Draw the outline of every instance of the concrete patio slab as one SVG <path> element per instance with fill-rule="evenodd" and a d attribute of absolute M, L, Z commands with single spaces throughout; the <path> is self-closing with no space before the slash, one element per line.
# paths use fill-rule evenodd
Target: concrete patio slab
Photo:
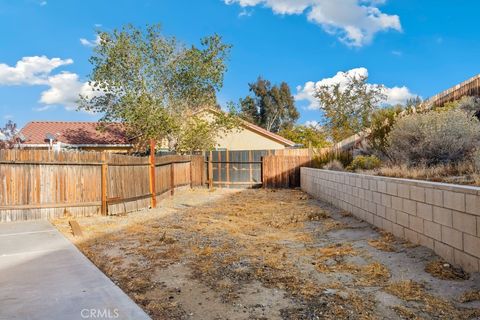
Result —
<path fill-rule="evenodd" d="M 0 224 L 0 319 L 123 319 L 150 319 L 146 313 L 139 307 L 118 287 L 82 254 L 78 249 L 61 234 L 47 221 L 35 221 Z"/>

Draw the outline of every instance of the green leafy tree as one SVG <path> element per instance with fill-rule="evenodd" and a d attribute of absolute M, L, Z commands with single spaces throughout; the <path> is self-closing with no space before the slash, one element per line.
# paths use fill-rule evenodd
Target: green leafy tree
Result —
<path fill-rule="evenodd" d="M 388 136 L 392 128 L 396 121 L 399 114 L 403 111 L 403 107 L 399 105 L 396 106 L 379 109 L 373 112 L 371 119 L 371 131 L 368 137 L 369 147 L 376 153 L 380 156 L 388 156 L 387 150 L 388 146 Z"/>
<path fill-rule="evenodd" d="M 301 125 L 296 125 L 280 130 L 279 135 L 280 135 L 296 143 L 305 146 L 303 147 L 322 148 L 327 147 L 331 144 L 328 139 L 328 135 L 323 128 L 319 126 Z"/>
<path fill-rule="evenodd" d="M 326 125 L 330 132 L 334 141 L 338 142 L 370 126 L 372 113 L 377 109 L 379 104 L 386 99 L 383 86 L 377 85 L 367 84 L 367 76 L 350 76 L 345 83 L 340 83 L 329 85 L 324 85 L 318 88 L 314 95 L 320 101 L 320 107 L 324 114 L 326 121 Z"/>
<path fill-rule="evenodd" d="M 143 144 L 152 139 L 159 141 L 169 140 L 170 149 L 175 149 L 179 139 L 189 129 L 184 120 L 204 108 L 216 105 L 216 93 L 222 86 L 230 46 L 223 43 L 220 36 L 214 35 L 202 39 L 200 47 L 193 46 L 189 47 L 180 44 L 175 38 L 163 36 L 159 25 L 148 26 L 144 29 L 138 29 L 130 24 L 120 29 L 109 32 L 99 32 L 100 40 L 90 60 L 93 66 L 89 84 L 94 89 L 94 94 L 81 97 L 80 108 L 88 111 L 102 113 L 102 122 L 120 121 L 124 123 L 130 135 L 137 138 L 138 142 Z"/>
<path fill-rule="evenodd" d="M 236 129 L 240 126 L 240 121 L 234 109 L 230 104 L 230 112 L 224 112 L 220 110 L 216 111 L 215 110 L 211 111 L 206 110 L 205 112 L 210 114 L 214 113 L 212 117 L 205 116 L 204 112 L 192 116 L 185 119 L 184 124 L 184 130 L 180 130 L 181 134 L 179 136 L 177 143 L 176 150 L 181 153 L 193 154 L 196 151 L 202 151 L 214 149 L 217 145 L 217 140 L 218 136 Z"/>
<path fill-rule="evenodd" d="M 244 119 L 260 126 L 272 132 L 278 133 L 281 129 L 287 128 L 293 125 L 299 117 L 299 113 L 295 105 L 295 100 L 287 83 L 283 82 L 279 85 L 272 85 L 269 81 L 259 77 L 255 83 L 248 84 L 250 91 L 253 95 L 240 100 L 240 116 Z"/>

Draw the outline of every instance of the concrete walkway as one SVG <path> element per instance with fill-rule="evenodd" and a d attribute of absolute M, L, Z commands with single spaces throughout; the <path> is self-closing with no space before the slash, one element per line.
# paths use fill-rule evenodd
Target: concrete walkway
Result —
<path fill-rule="evenodd" d="M 146 313 L 139 307 L 118 287 L 94 265 L 71 243 L 62 235 L 47 221 L 32 221 L 26 222 L 0 224 L 0 319 L 102 319 L 150 319 Z"/>

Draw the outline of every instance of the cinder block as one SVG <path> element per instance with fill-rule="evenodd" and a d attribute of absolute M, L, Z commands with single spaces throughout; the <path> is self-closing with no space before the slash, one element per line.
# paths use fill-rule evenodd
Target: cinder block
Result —
<path fill-rule="evenodd" d="M 384 219 L 383 222 L 383 229 L 387 232 L 392 233 L 393 231 L 393 223 L 390 221 L 386 219 Z"/>
<path fill-rule="evenodd" d="M 453 215 L 452 210 L 440 207 L 433 207 L 433 220 L 436 222 L 446 226 L 452 227 L 453 225 Z"/>
<path fill-rule="evenodd" d="M 368 202 L 367 209 L 368 212 L 372 214 L 376 214 L 376 204 L 372 202 Z"/>
<path fill-rule="evenodd" d="M 378 205 L 377 203 L 376 210 L 376 215 L 381 217 L 384 218 L 386 217 L 386 207 L 381 205 Z"/>
<path fill-rule="evenodd" d="M 480 217 L 477 217 L 477 236 L 479 236 L 480 238 Z"/>
<path fill-rule="evenodd" d="M 381 204 L 381 194 L 377 192 L 373 192 L 372 197 L 373 195 L 373 202 L 378 203 L 376 204 Z"/>
<path fill-rule="evenodd" d="M 364 199 L 368 200 L 369 201 L 373 201 L 373 198 L 372 191 L 368 190 L 364 190 Z"/>
<path fill-rule="evenodd" d="M 407 213 L 412 215 L 416 215 L 416 202 L 412 200 L 404 199 L 403 200 L 403 211 Z"/>
<path fill-rule="evenodd" d="M 441 190 L 430 188 L 425 188 L 425 202 L 441 207 L 443 206 L 443 193 Z"/>
<path fill-rule="evenodd" d="M 405 227 L 407 227 L 409 226 L 409 222 L 408 219 L 409 215 L 403 212 L 397 211 L 396 218 L 396 223 L 397 223 Z"/>
<path fill-rule="evenodd" d="M 369 188 L 371 191 L 375 191 L 376 192 L 378 190 L 377 185 L 377 181 L 375 179 L 371 179 L 369 182 Z"/>
<path fill-rule="evenodd" d="M 466 194 L 449 191 L 444 190 L 443 193 L 443 197 L 444 207 L 452 209 L 459 211 L 465 211 L 465 204 L 466 200 L 465 195 Z"/>
<path fill-rule="evenodd" d="M 391 201 L 391 197 L 390 195 L 382 194 L 381 199 L 381 203 L 383 206 L 390 207 L 392 206 Z"/>
<path fill-rule="evenodd" d="M 442 242 L 458 249 L 463 250 L 463 241 L 462 232 L 455 230 L 455 229 L 444 226 L 442 226 L 442 232 L 441 230 L 442 236 Z"/>
<path fill-rule="evenodd" d="M 362 199 L 365 199 L 365 194 L 364 189 L 360 188 L 358 191 L 358 197 Z"/>
<path fill-rule="evenodd" d="M 398 210 L 402 210 L 403 208 L 403 202 L 402 198 L 397 197 L 393 196 L 392 196 L 391 200 L 391 204 L 392 208 Z"/>
<path fill-rule="evenodd" d="M 424 202 L 425 202 L 425 188 L 415 186 L 411 186 L 410 189 L 410 199 L 417 201 Z"/>
<path fill-rule="evenodd" d="M 458 212 L 454 211 L 453 214 L 453 228 L 454 228 L 458 230 L 475 236 L 477 235 L 477 228 L 476 217 L 472 215 L 465 214 Z"/>
<path fill-rule="evenodd" d="M 466 212 L 476 215 L 480 216 L 480 196 L 478 195 L 472 195 L 468 194 L 467 196 L 466 194 Z"/>
<path fill-rule="evenodd" d="M 386 182 L 382 180 L 378 180 L 380 181 L 377 181 L 377 186 L 378 192 L 385 193 L 386 193 Z"/>
<path fill-rule="evenodd" d="M 364 220 L 369 223 L 372 224 L 373 224 L 374 220 L 373 222 L 374 218 L 374 215 L 369 212 L 365 212 L 364 216 Z"/>
<path fill-rule="evenodd" d="M 414 231 L 407 228 L 405 228 L 405 236 L 406 240 L 407 240 L 414 244 L 419 244 L 419 242 L 418 233 Z"/>
<path fill-rule="evenodd" d="M 406 198 L 408 199 L 410 196 L 410 186 L 408 185 L 403 184 L 399 183 L 397 187 L 397 194 L 399 197 Z"/>
<path fill-rule="evenodd" d="M 364 189 L 368 190 L 369 188 L 369 179 L 365 178 L 362 178 L 362 189 Z"/>
<path fill-rule="evenodd" d="M 441 241 L 441 225 L 437 223 L 428 221 L 424 221 L 424 234 L 436 240 Z"/>
<path fill-rule="evenodd" d="M 410 215 L 409 218 L 409 228 L 417 232 L 421 233 L 425 232 L 424 231 L 423 219 Z"/>
<path fill-rule="evenodd" d="M 394 209 L 390 208 L 386 208 L 386 216 L 385 218 L 390 221 L 395 222 L 396 222 L 396 211 Z M 480 224 L 480 221 L 479 222 Z"/>
<path fill-rule="evenodd" d="M 434 240 L 424 235 L 420 234 L 418 234 L 418 236 L 419 244 L 428 248 L 432 250 L 434 249 Z"/>
<path fill-rule="evenodd" d="M 416 211 L 417 216 L 422 218 L 426 220 L 433 221 L 433 208 L 431 205 L 419 202 L 417 202 L 417 213 Z"/>
<path fill-rule="evenodd" d="M 480 238 L 466 234 L 464 234 L 464 250 L 465 252 L 470 254 L 477 258 L 480 258 Z"/>
<path fill-rule="evenodd" d="M 387 182 L 387 194 L 396 196 L 397 194 L 397 183 L 391 182 Z"/>
<path fill-rule="evenodd" d="M 451 247 L 441 242 L 435 240 L 434 245 L 434 252 L 444 259 L 448 262 L 454 264 L 454 249 Z"/>
<path fill-rule="evenodd" d="M 383 218 L 378 216 L 374 216 L 373 224 L 377 227 L 381 229 L 383 229 L 383 220 L 384 220 Z"/>
<path fill-rule="evenodd" d="M 396 237 L 404 239 L 405 238 L 405 234 L 404 232 L 405 228 L 398 224 L 394 223 L 392 223 L 392 232 Z"/>
<path fill-rule="evenodd" d="M 479 268 L 479 259 L 476 258 L 459 250 L 455 249 L 454 250 L 454 256 L 455 264 L 459 265 L 465 270 L 468 272 L 476 272 L 480 271 Z"/>

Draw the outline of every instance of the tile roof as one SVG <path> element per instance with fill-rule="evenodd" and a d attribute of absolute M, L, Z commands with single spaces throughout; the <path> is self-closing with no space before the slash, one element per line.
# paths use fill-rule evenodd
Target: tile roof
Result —
<path fill-rule="evenodd" d="M 131 144 L 121 123 L 114 123 L 106 125 L 104 129 L 100 129 L 98 122 L 66 122 L 44 121 L 36 121 L 30 122 L 19 132 L 27 139 L 22 143 L 27 144 L 45 144 L 49 142 L 46 139 L 46 134 L 49 133 L 55 136 L 57 141 L 67 144 L 76 145 L 112 145 Z"/>

